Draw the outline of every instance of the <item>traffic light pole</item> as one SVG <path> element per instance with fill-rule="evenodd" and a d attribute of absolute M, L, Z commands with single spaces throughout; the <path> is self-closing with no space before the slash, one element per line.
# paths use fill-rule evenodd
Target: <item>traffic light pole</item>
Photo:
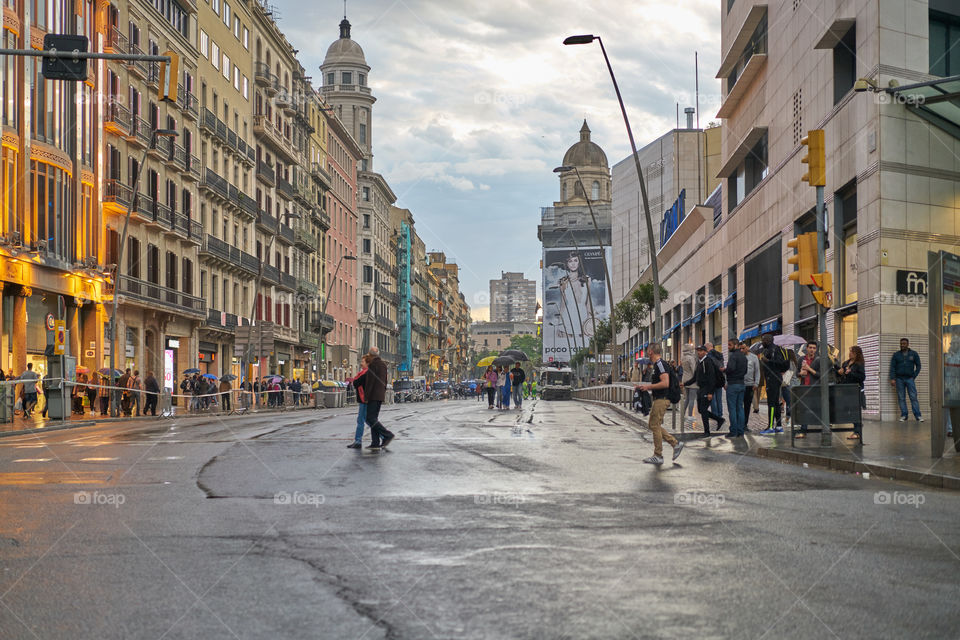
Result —
<path fill-rule="evenodd" d="M 831 446 L 832 434 L 830 426 L 829 385 L 829 363 L 826 318 L 826 306 L 818 304 L 817 309 L 819 332 L 819 358 L 821 413 L 820 417 L 821 425 L 821 446 Z M 816 186 L 817 256 L 817 273 L 825 273 L 826 269 L 825 249 L 826 245 L 826 232 L 824 216 L 824 186 Z"/>

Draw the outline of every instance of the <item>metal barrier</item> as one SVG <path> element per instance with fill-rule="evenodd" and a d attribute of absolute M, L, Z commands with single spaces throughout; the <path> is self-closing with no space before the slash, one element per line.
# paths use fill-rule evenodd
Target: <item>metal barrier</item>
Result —
<path fill-rule="evenodd" d="M 626 408 L 631 408 L 635 388 L 635 384 L 618 382 L 610 385 L 595 386 L 578 389 L 573 389 L 572 395 L 574 399 L 585 400 L 590 400 L 620 405 Z"/>

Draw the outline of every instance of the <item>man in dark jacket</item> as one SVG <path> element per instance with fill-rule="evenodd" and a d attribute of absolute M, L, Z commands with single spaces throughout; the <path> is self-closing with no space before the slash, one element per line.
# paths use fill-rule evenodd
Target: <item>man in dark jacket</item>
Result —
<path fill-rule="evenodd" d="M 145 415 L 150 414 L 156 417 L 156 411 L 160 389 L 159 384 L 152 371 L 148 371 L 144 382 L 144 389 L 146 396 L 143 413 Z"/>
<path fill-rule="evenodd" d="M 723 394 L 723 387 L 719 386 L 715 390 L 711 404 L 711 411 L 722 418 L 723 416 L 723 402 L 722 398 Z M 717 370 L 722 371 L 724 368 L 724 363 L 722 353 L 716 349 L 712 342 L 706 342 L 708 356 L 712 358 Z"/>
<path fill-rule="evenodd" d="M 773 341 L 773 334 L 768 332 L 762 335 L 761 365 L 763 376 L 768 408 L 767 424 L 768 428 L 760 433 L 771 434 L 782 430 L 782 420 L 780 403 L 783 375 L 790 367 L 788 356 L 783 348 L 775 345 Z M 772 426 L 774 418 L 776 426 Z"/>
<path fill-rule="evenodd" d="M 747 358 L 740 350 L 736 339 L 729 339 L 728 344 L 728 361 L 724 371 L 727 383 L 726 392 L 730 423 L 730 438 L 745 436 L 746 424 L 746 415 L 744 411 L 744 399 L 745 389 L 744 380 L 747 370 Z"/>
<path fill-rule="evenodd" d="M 891 357 L 890 372 L 890 384 L 896 387 L 900 412 L 900 421 L 905 422 L 908 418 L 908 414 L 905 396 L 909 395 L 912 411 L 917 422 L 923 422 L 918 401 L 915 381 L 921 370 L 920 358 L 917 352 L 909 348 L 909 340 L 904 338 L 900 340 L 900 349 Z"/>
<path fill-rule="evenodd" d="M 514 402 L 517 410 L 521 409 L 523 397 L 523 384 L 525 380 L 525 373 L 519 363 L 515 363 L 514 367 L 510 372 L 512 379 L 512 385 Z"/>
<path fill-rule="evenodd" d="M 368 449 L 377 450 L 384 448 L 394 439 L 394 434 L 385 428 L 379 421 L 379 413 L 385 398 L 387 379 L 387 367 L 379 355 L 379 348 L 371 347 L 369 351 L 371 358 L 367 373 L 364 378 L 364 394 L 366 398 L 367 406 L 366 422 L 370 426 L 372 442 Z"/>
<path fill-rule="evenodd" d="M 696 349 L 698 362 L 695 376 L 698 389 L 697 403 L 703 424 L 705 435 L 710 436 L 709 419 L 717 420 L 718 431 L 724 422 L 723 418 L 713 413 L 710 408 L 714 393 L 718 385 L 718 378 L 716 365 L 713 360 L 708 354 L 708 348 L 704 345 L 699 345 Z"/>

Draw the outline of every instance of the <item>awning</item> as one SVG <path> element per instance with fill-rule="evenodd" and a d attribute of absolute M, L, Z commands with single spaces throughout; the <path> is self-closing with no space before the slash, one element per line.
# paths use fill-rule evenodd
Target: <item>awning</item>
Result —
<path fill-rule="evenodd" d="M 761 327 L 757 326 L 750 329 L 743 331 L 739 336 L 740 341 L 756 337 L 760 334 L 760 328 Z"/>
<path fill-rule="evenodd" d="M 726 308 L 730 306 L 735 303 L 736 299 L 737 291 L 733 291 L 723 302 L 723 307 Z"/>
<path fill-rule="evenodd" d="M 909 111 L 946 131 L 955 137 L 960 139 L 960 74 L 930 81 L 895 87 L 887 88 L 880 90 L 896 98 L 894 102 L 903 104 Z"/>
<path fill-rule="evenodd" d="M 693 316 L 692 321 L 694 323 L 696 323 L 701 322 L 704 316 L 704 311 L 702 310 Z"/>
<path fill-rule="evenodd" d="M 707 309 L 707 314 L 710 314 L 719 309 L 722 307 L 722 301 L 718 301 L 712 305 Z"/>
<path fill-rule="evenodd" d="M 682 321 L 681 325 L 682 327 L 686 327 L 692 324 L 693 322 L 693 318 L 692 316 Z"/>

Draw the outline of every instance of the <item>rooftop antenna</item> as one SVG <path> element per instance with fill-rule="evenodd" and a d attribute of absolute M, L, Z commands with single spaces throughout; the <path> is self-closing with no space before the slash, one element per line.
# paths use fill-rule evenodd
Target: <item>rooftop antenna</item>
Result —
<path fill-rule="evenodd" d="M 346 4 L 347 6 L 347 0 L 344 0 L 344 19 L 346 19 L 347 15 Z"/>

